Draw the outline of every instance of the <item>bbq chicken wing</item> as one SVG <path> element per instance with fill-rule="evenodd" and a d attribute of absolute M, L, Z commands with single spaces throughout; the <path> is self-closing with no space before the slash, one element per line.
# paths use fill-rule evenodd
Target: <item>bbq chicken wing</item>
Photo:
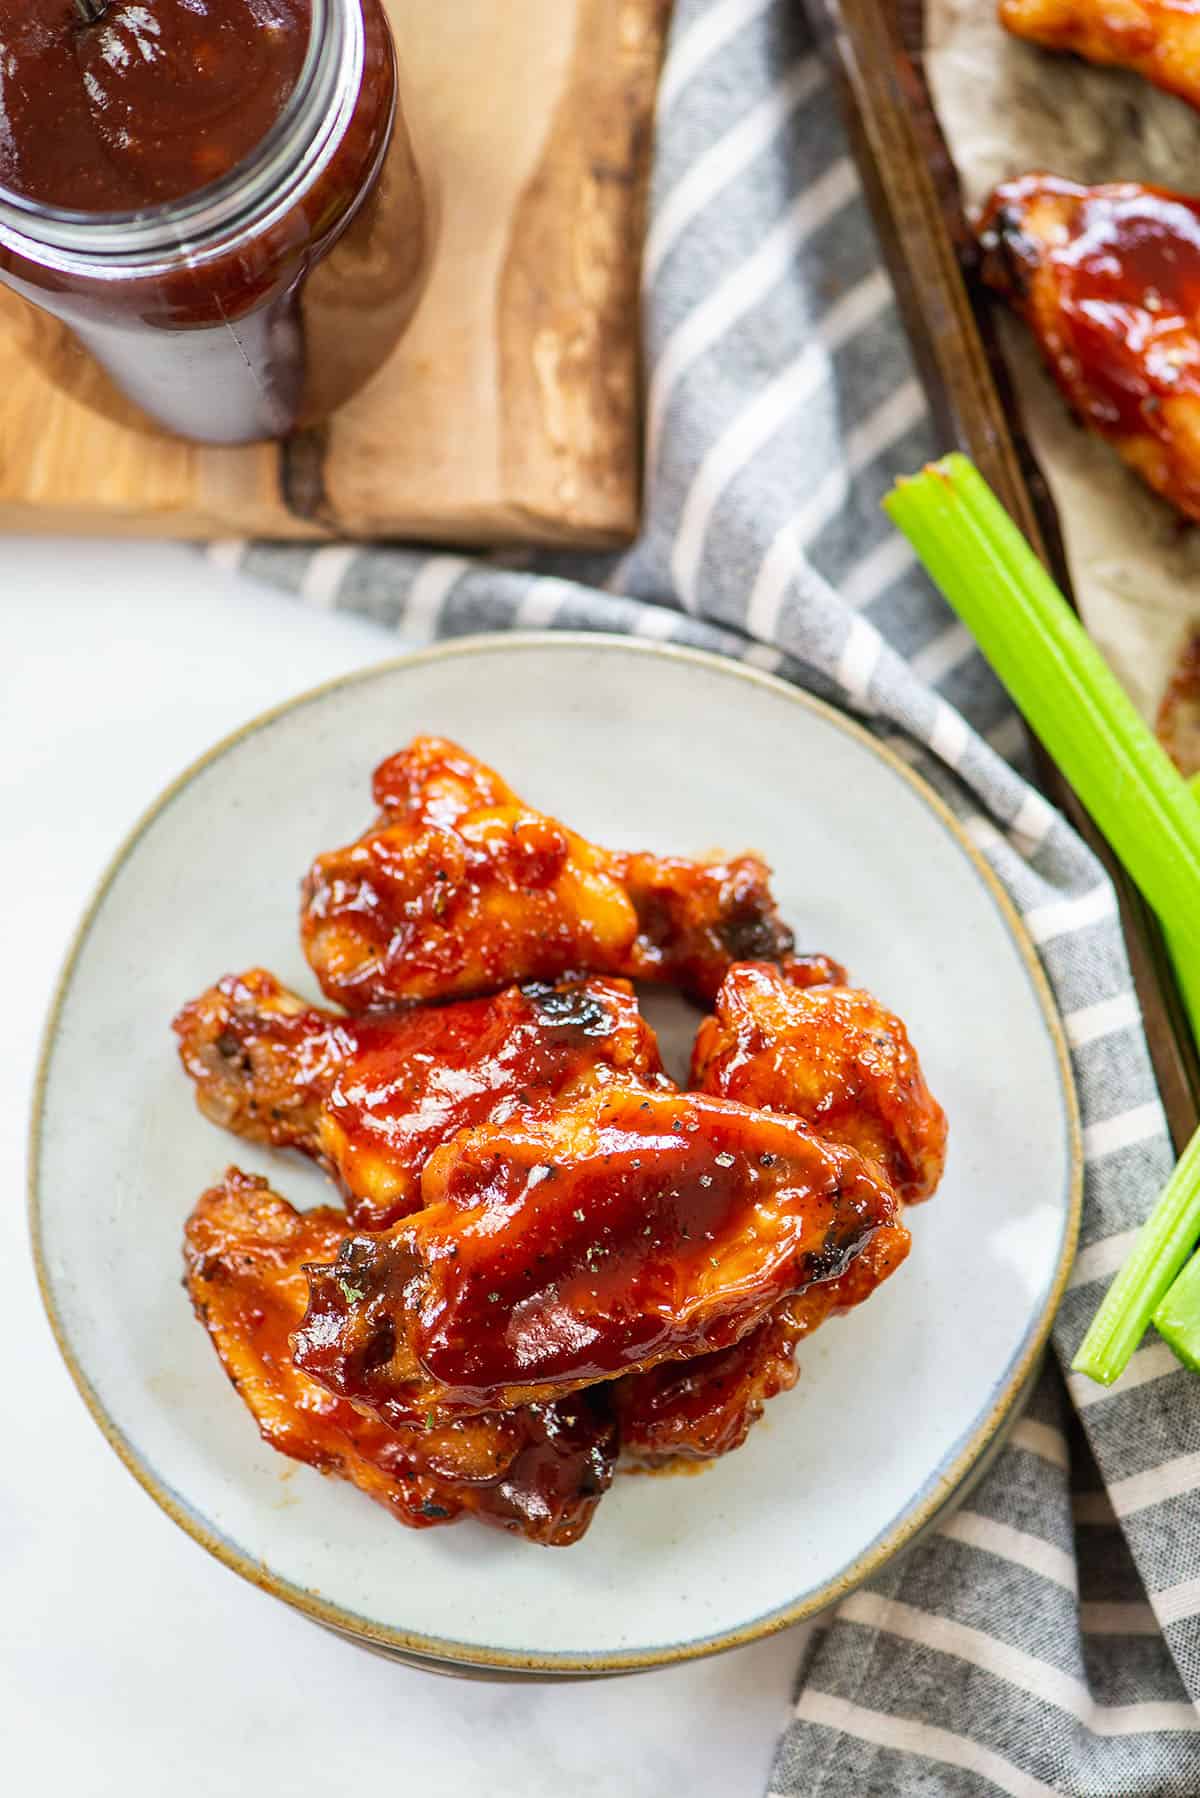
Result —
<path fill-rule="evenodd" d="M 911 1245 L 911 1236 L 902 1221 L 881 1226 L 841 1277 L 812 1284 L 796 1297 L 781 1300 L 760 1325 L 730 1348 L 683 1362 L 664 1362 L 614 1383 L 613 1394 L 624 1453 L 650 1464 L 674 1460 L 703 1460 L 722 1456 L 742 1446 L 768 1400 L 794 1387 L 799 1374 L 795 1353 L 801 1341 L 830 1317 L 842 1314 L 865 1301 L 905 1261 Z"/>
<path fill-rule="evenodd" d="M 741 1446 L 769 1399 L 793 1388 L 799 1375 L 794 1354 L 800 1342 L 825 1321 L 864 1302 L 904 1261 L 912 1244 L 908 1228 L 899 1220 L 881 1225 L 840 1277 L 811 1283 L 799 1295 L 781 1300 L 757 1327 L 729 1348 L 682 1362 L 668 1360 L 616 1382 L 613 1393 L 625 1453 L 651 1464 L 671 1460 L 701 1460 L 722 1456 Z"/>
<path fill-rule="evenodd" d="M 899 1197 L 911 1203 L 931 1196 L 945 1164 L 945 1115 L 930 1093 L 903 1024 L 867 993 L 832 984 L 798 992 L 770 965 L 739 965 L 730 970 L 717 998 L 716 1013 L 701 1025 L 693 1054 L 692 1085 L 700 1090 L 798 1118 L 828 1140 L 848 1144 L 884 1172 Z M 648 1462 L 724 1454 L 740 1445 L 768 1399 L 796 1383 L 796 1345 L 824 1321 L 865 1301 L 906 1258 L 911 1240 L 903 1222 L 882 1225 L 844 1273 L 782 1300 L 763 1323 L 728 1350 L 683 1364 L 662 1364 L 619 1383 L 616 1400 L 625 1450 Z"/>
<path fill-rule="evenodd" d="M 694 1089 L 800 1119 L 826 1139 L 849 1145 L 880 1167 L 900 1199 L 909 1204 L 928 1198 L 938 1186 L 944 1166 L 947 1134 L 945 1114 L 930 1091 L 903 1023 L 867 992 L 833 985 L 798 992 L 781 979 L 777 969 L 765 964 L 744 964 L 731 969 L 718 995 L 714 1014 L 700 1025 L 693 1052 L 691 1082 Z"/>
<path fill-rule="evenodd" d="M 673 983 L 701 1000 L 710 1001 L 731 962 L 748 958 L 782 960 L 792 957 L 793 936 L 777 915 L 766 866 L 754 855 L 706 862 L 602 849 L 521 801 L 495 773 L 444 739 L 420 737 L 377 769 L 373 788 L 381 815 L 360 840 L 318 858 L 305 881 L 301 925 L 304 950 L 326 994 L 352 1011 L 475 995 L 516 983 L 596 973 Z M 812 962 L 803 962 L 797 977 L 814 978 Z"/>
<path fill-rule="evenodd" d="M 510 989 L 492 998 L 375 1017 L 340 1017 L 306 1004 L 262 969 L 227 977 L 182 1009 L 175 1021 L 183 1064 L 195 1082 L 199 1106 L 207 1117 L 249 1140 L 297 1148 L 321 1162 L 340 1183 L 352 1225 L 364 1230 L 384 1229 L 419 1204 L 421 1171 L 434 1150 L 466 1126 L 502 1120 L 518 1108 L 540 1111 L 586 1087 L 615 1077 L 666 1088 L 657 1043 L 627 983 L 603 979 Z"/>
<path fill-rule="evenodd" d="M 1200 4 L 1195 0 L 999 0 L 999 18 L 1009 32 L 1049 50 L 1073 53 L 1095 64 L 1127 67 L 1157 86 L 1200 106 Z"/>
<path fill-rule="evenodd" d="M 649 1464 L 681 1460 L 708 1460 L 730 1453 L 744 1443 L 754 1422 L 761 1416 L 766 1401 L 793 1387 L 799 1375 L 794 1352 L 804 1330 L 791 1320 L 786 1300 L 761 1323 L 732 1346 L 691 1360 L 664 1362 L 615 1382 L 612 1394 L 624 1453 Z"/>
<path fill-rule="evenodd" d="M 309 1267 L 309 1308 L 292 1344 L 298 1366 L 333 1392 L 398 1425 L 428 1414 L 438 1419 L 548 1400 L 633 1371 L 725 1349 L 750 1332 L 781 1300 L 844 1275 L 883 1227 L 903 1227 L 892 1188 L 854 1150 L 822 1141 L 797 1122 L 703 1095 L 665 1094 L 614 1082 L 543 1116 L 465 1130 L 433 1155 L 421 1176 L 423 1208 L 385 1234 L 353 1237 L 330 1264 Z"/>
<path fill-rule="evenodd" d="M 986 204 L 979 226 L 983 277 L 1027 323 L 1071 410 L 1084 425 L 1108 441 L 1145 482 L 1190 519 L 1200 520 L 1200 201 L 1131 182 L 1088 188 L 1040 173 L 999 185 Z"/>
<path fill-rule="evenodd" d="M 345 1215 L 328 1209 L 301 1214 L 271 1192 L 265 1182 L 230 1169 L 223 1182 L 200 1198 L 185 1227 L 186 1289 L 228 1375 L 270 1446 L 293 1458 L 350 1482 L 412 1528 L 452 1523 L 465 1514 L 546 1545 L 566 1545 L 580 1539 L 613 1475 L 617 1434 L 603 1393 L 582 1392 L 555 1404 L 395 1430 L 332 1395 L 294 1366 L 288 1338 L 300 1321 L 307 1297 L 304 1263 L 334 1256 L 350 1232 Z"/>

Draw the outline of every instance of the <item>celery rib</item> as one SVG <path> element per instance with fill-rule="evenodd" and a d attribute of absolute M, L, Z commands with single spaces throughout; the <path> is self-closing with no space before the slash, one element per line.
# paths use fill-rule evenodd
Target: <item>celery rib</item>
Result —
<path fill-rule="evenodd" d="M 965 625 L 1164 925 L 1194 1032 L 1200 1041 L 1200 805 L 1132 704 L 1033 551 L 971 463 L 956 453 L 896 486 L 883 505 Z M 1157 1310 L 1200 1363 L 1200 1258 L 1189 1267 L 1175 1311 L 1173 1285 L 1200 1236 L 1200 1130 L 1190 1142 L 1094 1318 L 1072 1367 L 1105 1385 L 1118 1378 Z"/>
<path fill-rule="evenodd" d="M 972 631 L 991 664 L 1170 933 L 1192 991 L 1200 993 L 1200 807 L 1035 554 L 968 459 L 955 453 L 897 486 L 883 504 L 957 614 Z"/>
<path fill-rule="evenodd" d="M 1200 1371 L 1200 1255 L 1193 1255 L 1153 1314 L 1153 1321 L 1160 1335 L 1166 1340 L 1180 1360 L 1190 1368 Z"/>
<path fill-rule="evenodd" d="M 1200 1131 L 1195 1132 L 1146 1222 L 1142 1225 L 1132 1251 L 1111 1284 L 1072 1363 L 1072 1368 L 1103 1384 L 1111 1384 L 1124 1369 L 1147 1328 L 1200 1237 Z"/>

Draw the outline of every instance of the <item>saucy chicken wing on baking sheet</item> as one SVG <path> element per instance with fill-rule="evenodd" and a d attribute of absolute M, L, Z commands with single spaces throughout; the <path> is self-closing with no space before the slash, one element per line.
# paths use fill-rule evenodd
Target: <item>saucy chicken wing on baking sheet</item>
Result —
<path fill-rule="evenodd" d="M 520 802 L 497 773 L 443 738 L 420 737 L 376 770 L 377 824 L 348 849 L 318 858 L 305 886 L 301 939 L 324 988 L 346 1011 L 316 1007 L 260 968 L 221 979 L 174 1019 L 180 1056 L 206 1117 L 256 1145 L 301 1150 L 332 1176 L 346 1207 L 298 1213 L 261 1179 L 232 1170 L 196 1204 L 185 1231 L 185 1279 L 197 1314 L 266 1442 L 356 1486 L 416 1528 L 470 1516 L 545 1544 L 571 1544 L 585 1531 L 621 1452 L 642 1464 L 710 1460 L 740 1446 L 768 1400 L 795 1384 L 797 1345 L 830 1316 L 858 1306 L 903 1263 L 911 1245 L 903 1209 L 935 1189 L 945 1156 L 945 1125 L 902 1024 L 824 955 L 798 956 L 757 857 L 708 862 L 602 850 Z M 698 1029 L 688 1092 L 671 1082 L 630 981 L 667 982 L 715 1007 Z"/>
<path fill-rule="evenodd" d="M 983 279 L 1006 299 L 1028 325 L 1069 407 L 1082 424 L 1107 440 L 1144 481 L 1188 517 L 1200 520 L 1200 201 L 1133 183 L 1088 187 L 1042 174 L 1031 174 L 998 186 L 985 205 L 979 224 Z"/>
<path fill-rule="evenodd" d="M 1200 0 L 999 0 L 999 18 L 1009 32 L 1049 50 L 1073 53 L 1093 63 L 1129 68 L 1156 85 L 1200 106 Z"/>
<path fill-rule="evenodd" d="M 778 915 L 765 864 L 755 854 L 707 861 L 605 850 L 525 804 L 496 774 L 456 745 L 440 738 L 421 737 L 375 770 L 374 796 L 381 815 L 357 842 L 317 857 L 305 883 L 301 927 L 305 953 L 326 994 L 352 1011 L 469 996 L 517 983 L 596 973 L 672 983 L 703 1002 L 712 998 L 732 961 L 747 959 L 787 960 L 792 956 L 794 937 Z M 812 978 L 812 962 L 802 957 L 797 978 Z"/>

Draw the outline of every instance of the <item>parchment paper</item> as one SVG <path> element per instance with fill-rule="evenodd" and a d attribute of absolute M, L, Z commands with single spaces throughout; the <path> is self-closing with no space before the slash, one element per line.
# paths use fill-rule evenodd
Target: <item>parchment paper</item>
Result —
<path fill-rule="evenodd" d="M 1090 67 L 1014 39 L 998 25 L 995 0 L 926 0 L 926 69 L 938 116 L 957 166 L 968 206 L 975 207 L 998 180 L 1039 169 L 1088 183 L 1129 179 L 1150 181 L 1187 192 L 1200 192 L 1200 113 L 1127 73 Z M 1075 426 L 1021 324 L 1007 315 L 1001 322 L 1003 343 L 1013 371 L 1027 431 L 1058 508 L 1078 603 L 1089 630 L 1141 710 L 1152 717 L 1189 626 L 1200 620 L 1200 528 L 1188 525 L 1126 470 L 1112 449 Z"/>

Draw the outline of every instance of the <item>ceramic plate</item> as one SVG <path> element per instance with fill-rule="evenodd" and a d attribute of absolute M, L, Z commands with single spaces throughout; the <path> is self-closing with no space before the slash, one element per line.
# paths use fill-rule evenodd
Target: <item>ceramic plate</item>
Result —
<path fill-rule="evenodd" d="M 1063 1042 L 1034 955 L 1011 907 L 943 805 L 904 765 L 848 720 L 770 677 L 701 654 L 605 637 L 539 636 L 466 641 L 365 671 L 286 704 L 219 745 L 165 793 L 120 851 L 81 927 L 49 1023 L 34 1122 L 33 1230 L 46 1302 L 64 1354 L 99 1425 L 142 1483 L 179 1524 L 225 1563 L 315 1618 L 376 1644 L 441 1663 L 578 1674 L 659 1664 L 740 1643 L 813 1612 L 863 1579 L 909 1540 L 964 1479 L 1009 1415 L 1044 1339 L 1074 1245 L 1079 1199 L 1078 1123 Z M 297 883 L 315 851 L 349 840 L 371 817 L 370 770 L 418 730 L 449 734 L 497 766 L 523 796 L 603 843 L 681 853 L 757 847 L 775 867 L 775 890 L 802 947 L 829 950 L 904 1017 L 951 1123 L 949 1166 L 937 1197 L 910 1217 L 916 1242 L 906 1267 L 867 1304 L 804 1345 L 799 1387 L 772 1403 L 745 1448 L 694 1477 L 619 1477 L 580 1545 L 551 1551 L 472 1525 L 411 1534 L 361 1495 L 264 1447 L 180 1290 L 180 1227 L 194 1199 L 234 1159 L 303 1207 L 327 1198 L 324 1178 L 305 1162 L 235 1142 L 199 1116 L 167 1025 L 178 1005 L 224 972 L 264 962 L 302 992 L 316 992 L 296 942 Z M 666 1032 L 679 1049 L 683 1007 L 668 1000 Z"/>

